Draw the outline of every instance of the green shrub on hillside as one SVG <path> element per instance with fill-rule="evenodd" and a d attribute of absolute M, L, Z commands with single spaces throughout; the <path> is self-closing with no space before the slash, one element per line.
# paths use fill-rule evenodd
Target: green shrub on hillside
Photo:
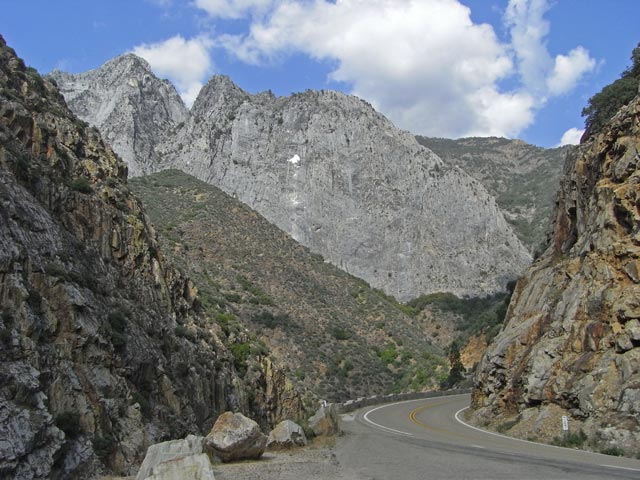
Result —
<path fill-rule="evenodd" d="M 89 180 L 85 177 L 79 177 L 71 181 L 70 186 L 72 190 L 87 194 L 92 192 L 92 188 Z"/>
<path fill-rule="evenodd" d="M 572 432 L 568 434 L 566 438 L 564 437 L 555 437 L 553 441 L 551 442 L 553 445 L 570 448 L 581 448 L 587 440 L 587 436 L 582 429 L 578 432 Z"/>
<path fill-rule="evenodd" d="M 264 310 L 257 313 L 252 316 L 252 321 L 271 329 L 278 327 L 287 327 L 290 323 L 290 318 L 288 314 L 284 313 L 274 314 L 266 310 Z"/>
<path fill-rule="evenodd" d="M 618 447 L 609 447 L 602 450 L 601 451 L 602 454 L 613 456 L 624 456 L 625 452 L 622 448 Z"/>
<path fill-rule="evenodd" d="M 383 350 L 378 353 L 379 358 L 386 364 L 392 363 L 396 358 L 398 354 L 396 348 L 395 344 L 390 344 L 387 348 Z"/>
<path fill-rule="evenodd" d="M 441 311 L 454 313 L 462 317 L 464 322 L 457 325 L 457 329 L 462 332 L 464 338 L 483 333 L 491 338 L 497 334 L 502 325 L 510 298 L 510 294 L 500 293 L 485 297 L 460 298 L 450 293 L 444 292 L 421 296 L 408 304 L 419 312 L 428 306 L 432 306 Z"/>
<path fill-rule="evenodd" d="M 230 345 L 230 349 L 232 354 L 234 358 L 234 365 L 237 371 L 242 375 L 246 373 L 247 367 L 247 361 L 251 351 L 250 343 L 242 343 L 234 343 Z"/>
<path fill-rule="evenodd" d="M 346 340 L 350 339 L 353 335 L 352 333 L 341 327 L 337 326 L 332 328 L 331 333 L 333 337 L 337 340 L 343 341 Z"/>

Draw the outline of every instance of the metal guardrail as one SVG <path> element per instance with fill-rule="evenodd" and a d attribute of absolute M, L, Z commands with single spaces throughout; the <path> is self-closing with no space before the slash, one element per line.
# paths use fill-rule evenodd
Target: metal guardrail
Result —
<path fill-rule="evenodd" d="M 457 389 L 438 391 L 417 392 L 396 394 L 381 395 L 377 395 L 369 397 L 363 397 L 353 400 L 349 400 L 343 403 L 338 403 L 334 404 L 339 414 L 351 412 L 363 407 L 407 400 L 423 399 L 463 394 L 471 393 L 472 389 L 469 388 L 465 389 Z"/>

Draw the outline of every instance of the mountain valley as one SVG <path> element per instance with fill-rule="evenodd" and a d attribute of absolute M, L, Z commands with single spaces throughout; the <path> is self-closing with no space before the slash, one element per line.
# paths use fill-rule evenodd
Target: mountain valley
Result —
<path fill-rule="evenodd" d="M 115 146 L 122 145 L 155 145 L 153 154 L 143 154 L 149 172 L 174 167 L 214 185 L 242 201 L 304 245 L 333 264 L 404 302 L 423 294 L 444 291 L 474 296 L 503 292 L 508 281 L 517 278 L 532 258 L 506 221 L 492 196 L 476 181 L 461 170 L 447 164 L 360 99 L 332 91 L 311 91 L 280 98 L 268 92 L 252 95 L 237 87 L 228 77 L 215 76 L 204 86 L 183 123 L 174 124 L 185 112 L 172 119 L 168 113 L 185 108 L 180 102 L 165 104 L 174 97 L 165 94 L 160 100 L 146 94 L 145 86 L 158 84 L 146 62 L 124 55 L 95 70 L 76 75 L 54 72 L 51 77 L 68 97 L 70 107 L 83 119 L 103 129 Z M 134 156 L 130 148 L 120 150 L 125 160 Z M 156 128 L 157 123 L 176 126 L 165 130 Z M 159 106 L 145 114 L 147 102 Z M 166 112 L 159 121 L 155 116 L 157 112 Z"/>
<path fill-rule="evenodd" d="M 338 433 L 337 412 L 359 432 L 373 446 L 375 428 L 392 442 L 395 434 L 414 446 L 433 446 L 421 430 L 450 434 L 420 422 L 423 406 L 409 408 L 410 434 L 389 414 L 390 427 L 368 428 L 354 408 L 386 401 L 439 395 L 452 387 L 459 404 L 473 386 L 467 420 L 479 427 L 530 440 L 640 458 L 640 101 L 640 45 L 634 51 L 634 64 L 621 75 L 626 89 L 615 102 L 616 116 L 597 111 L 591 98 L 587 131 L 580 146 L 545 149 L 505 138 L 426 138 L 399 129 L 362 98 L 333 91 L 307 91 L 286 96 L 244 91 L 228 77 L 214 74 L 188 109 L 171 82 L 158 78 L 144 59 L 129 53 L 78 75 L 55 70 L 45 77 L 26 65 L 0 37 L 0 477 L 27 480 L 46 478 L 106 478 L 135 475 L 149 445 L 193 435 L 206 435 L 222 412 L 239 412 L 254 419 L 265 434 L 283 419 L 295 420 L 301 433 L 316 435 L 310 416 L 314 411 L 333 414 Z M 318 456 L 332 472 L 340 469 L 331 447 Z M 572 435 L 558 437 L 558 420 L 566 416 Z M 335 445 L 332 439 L 318 438 L 319 446 Z M 431 406 L 448 408 L 436 398 Z"/>
<path fill-rule="evenodd" d="M 414 312 L 354 277 L 329 264 L 240 202 L 216 188 L 177 170 L 167 170 L 150 176 L 134 178 L 130 183 L 132 190 L 145 204 L 149 217 L 158 230 L 162 251 L 198 285 L 199 297 L 207 310 L 231 339 L 247 329 L 254 333 L 280 365 L 284 366 L 293 382 L 329 401 L 339 401 L 396 390 L 436 388 L 448 373 L 448 365 L 442 357 L 444 349 L 434 345 L 427 331 L 428 321 L 414 316 Z"/>

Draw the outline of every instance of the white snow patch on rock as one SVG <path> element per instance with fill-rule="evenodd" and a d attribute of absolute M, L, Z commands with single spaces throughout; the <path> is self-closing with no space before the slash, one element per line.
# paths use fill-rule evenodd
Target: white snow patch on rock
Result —
<path fill-rule="evenodd" d="M 293 165 L 298 165 L 301 159 L 299 155 L 297 154 L 296 154 L 287 161 Z"/>

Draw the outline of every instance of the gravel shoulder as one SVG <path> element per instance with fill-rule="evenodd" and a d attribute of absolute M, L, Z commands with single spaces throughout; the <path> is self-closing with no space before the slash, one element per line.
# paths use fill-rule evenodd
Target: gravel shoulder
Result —
<path fill-rule="evenodd" d="M 260 460 L 213 465 L 213 469 L 216 480 L 298 480 L 302 479 L 315 480 L 363 480 L 363 478 L 341 466 L 334 451 L 338 448 L 343 436 L 336 438 L 327 439 L 319 438 L 306 447 L 282 452 L 266 452 Z"/>

